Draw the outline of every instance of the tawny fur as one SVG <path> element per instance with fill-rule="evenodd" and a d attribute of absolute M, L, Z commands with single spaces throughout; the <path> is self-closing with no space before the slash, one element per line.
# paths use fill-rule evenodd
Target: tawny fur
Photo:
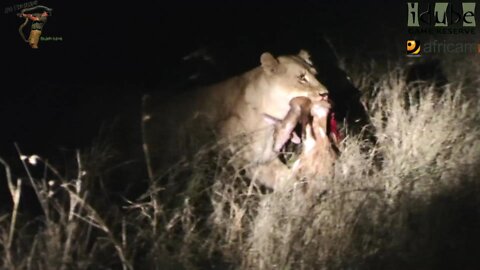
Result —
<path fill-rule="evenodd" d="M 290 108 L 289 103 L 292 98 L 300 96 L 309 97 L 315 97 L 328 93 L 327 89 L 315 78 L 316 72 L 306 52 L 302 51 L 297 55 L 281 56 L 276 58 L 268 52 L 260 56 L 261 65 L 243 74 L 214 85 L 167 98 L 163 96 L 147 98 L 145 109 L 145 144 L 149 150 L 149 158 L 155 176 L 161 175 L 163 171 L 191 150 L 185 150 L 191 148 L 193 144 L 201 144 L 212 139 L 212 132 L 216 135 L 216 139 L 233 139 L 240 135 L 247 135 L 246 143 L 240 144 L 244 147 L 239 163 L 250 164 L 247 168 L 247 175 L 265 186 L 273 188 L 282 179 L 288 176 L 290 169 L 278 159 L 278 153 L 274 150 L 273 141 L 274 128 L 264 121 L 265 115 L 269 115 L 278 119 L 283 119 L 287 114 Z M 184 137 L 193 137 L 195 142 L 187 141 Z"/>

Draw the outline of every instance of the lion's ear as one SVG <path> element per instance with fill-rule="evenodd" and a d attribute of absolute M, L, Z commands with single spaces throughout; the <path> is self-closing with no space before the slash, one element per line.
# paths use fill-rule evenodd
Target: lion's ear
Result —
<path fill-rule="evenodd" d="M 311 57 L 309 52 L 305 50 L 302 49 L 298 54 L 298 56 L 304 60 L 308 63 L 310 64 L 312 63 L 311 61 Z"/>
<path fill-rule="evenodd" d="M 268 52 L 264 52 L 261 56 L 260 58 L 261 64 L 264 70 L 270 73 L 274 73 L 279 65 L 279 63 L 277 59 L 270 53 Z"/>

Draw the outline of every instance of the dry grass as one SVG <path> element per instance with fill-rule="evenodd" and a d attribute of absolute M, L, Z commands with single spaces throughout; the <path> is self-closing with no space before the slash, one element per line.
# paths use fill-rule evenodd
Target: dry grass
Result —
<path fill-rule="evenodd" d="M 368 72 L 355 75 L 353 80 L 366 94 L 366 105 L 370 113 L 378 141 L 374 147 L 359 137 L 347 137 L 341 144 L 341 155 L 335 166 L 335 175 L 323 180 L 327 188 L 307 196 L 295 186 L 275 192 L 265 192 L 248 182 L 220 145 L 206 147 L 191 160 L 181 162 L 165 175 L 173 185 L 161 186 L 150 179 L 147 192 L 136 199 L 117 203 L 108 200 L 108 189 L 95 189 L 101 179 L 97 160 L 104 160 L 108 153 L 80 154 L 76 157 L 78 176 L 66 180 L 47 162 L 43 162 L 46 173 L 40 178 L 30 174 L 29 157 L 22 159 L 28 176 L 14 183 L 7 163 L 3 162 L 14 205 L 10 214 L 0 216 L 0 251 L 3 269 L 93 269 L 112 268 L 135 269 L 452 269 L 477 269 L 480 265 L 477 243 L 480 239 L 478 228 L 480 221 L 478 192 L 480 187 L 480 107 L 477 98 L 478 81 L 472 78 L 446 86 L 441 96 L 431 85 L 423 83 L 407 84 L 401 68 L 396 68 L 377 78 Z M 18 210 L 22 184 L 27 181 L 34 187 L 43 212 L 34 225 L 21 219 Z"/>

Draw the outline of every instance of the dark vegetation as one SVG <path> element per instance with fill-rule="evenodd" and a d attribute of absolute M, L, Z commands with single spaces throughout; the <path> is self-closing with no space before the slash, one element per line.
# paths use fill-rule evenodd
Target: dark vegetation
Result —
<path fill-rule="evenodd" d="M 331 4 L 302 1 L 293 3 L 192 3 L 173 6 L 152 2 L 145 6 L 96 6 L 80 14 L 76 20 L 68 20 L 69 5 L 51 3 L 56 15 L 46 25 L 45 34 L 63 35 L 65 42 L 60 44 L 43 43 L 38 51 L 32 51 L 14 38 L 18 21 L 4 16 L 9 41 L 3 57 L 7 67 L 0 106 L 1 134 L 0 156 L 5 173 L 0 174 L 0 268 L 11 269 L 392 269 L 478 269 L 480 210 L 479 189 L 480 142 L 478 93 L 480 65 L 477 56 L 461 55 L 415 59 L 404 58 L 406 8 L 404 4 L 337 2 Z M 180 163 L 165 175 L 178 182 L 176 186 L 163 186 L 148 177 L 144 165 L 140 134 L 141 96 L 147 93 L 176 94 L 201 85 L 212 83 L 257 66 L 261 52 L 269 51 L 276 55 L 294 53 L 302 48 L 310 50 L 319 71 L 319 79 L 330 89 L 337 116 L 350 124 L 342 127 L 347 136 L 340 148 L 342 155 L 335 167 L 335 176 L 328 180 L 329 192 L 306 198 L 295 191 L 270 193 L 252 188 L 239 169 L 231 166 L 222 145 L 209 145 L 190 159 Z M 370 124 L 366 136 L 361 136 L 365 124 Z M 111 19 L 112 13 L 123 19 Z"/>

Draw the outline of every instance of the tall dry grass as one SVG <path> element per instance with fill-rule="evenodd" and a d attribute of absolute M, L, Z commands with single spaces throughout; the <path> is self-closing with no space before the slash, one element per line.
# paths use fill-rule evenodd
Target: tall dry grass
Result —
<path fill-rule="evenodd" d="M 162 186 L 153 179 L 148 180 L 148 188 L 140 197 L 109 202 L 108 188 L 98 188 L 105 179 L 98 164 L 105 161 L 108 150 L 79 154 L 76 158 L 78 176 L 66 179 L 46 162 L 42 162 L 47 173 L 38 177 L 29 173 L 32 157 L 20 153 L 28 176 L 14 183 L 7 163 L 3 161 L 14 204 L 13 210 L 0 216 L 0 249 L 2 269 L 93 269 L 112 268 L 135 269 L 452 269 L 477 269 L 480 265 L 478 242 L 480 238 L 480 200 L 477 194 L 480 189 L 480 107 L 477 100 L 478 80 L 458 81 L 439 89 L 425 82 L 406 83 L 402 68 L 395 68 L 378 76 L 368 72 L 355 75 L 353 80 L 365 93 L 365 104 L 369 111 L 377 140 L 375 145 L 359 136 L 346 138 L 340 145 L 341 155 L 335 166 L 335 174 L 323 180 L 326 188 L 306 196 L 296 185 L 274 192 L 267 192 L 246 180 L 242 168 L 235 167 L 234 157 L 221 144 L 206 147 L 191 159 L 182 161 L 164 175 L 170 185 Z M 34 224 L 22 218 L 18 208 L 22 186 L 27 182 L 34 188 L 43 212 Z"/>

